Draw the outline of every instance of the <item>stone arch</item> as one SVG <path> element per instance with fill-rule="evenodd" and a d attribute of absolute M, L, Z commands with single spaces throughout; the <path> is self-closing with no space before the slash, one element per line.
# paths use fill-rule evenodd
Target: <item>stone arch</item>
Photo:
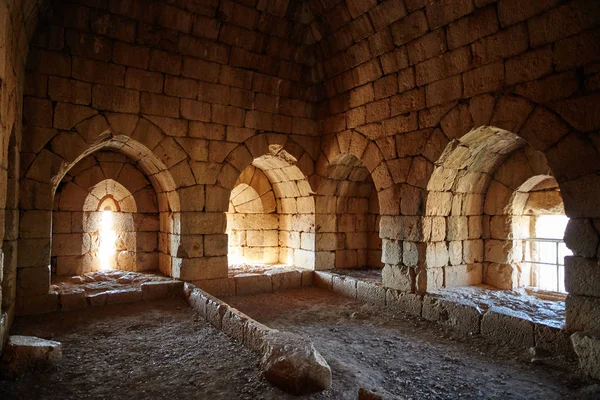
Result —
<path fill-rule="evenodd" d="M 74 183 L 68 182 L 57 190 L 53 213 L 52 242 L 52 261 L 53 273 L 57 275 L 76 275 L 101 269 L 142 270 L 156 270 L 158 265 L 157 242 L 159 219 L 156 196 L 152 190 L 154 200 L 147 201 L 142 187 L 133 193 L 116 180 L 124 169 L 123 175 L 130 178 L 129 187 L 136 188 L 131 170 L 122 167 L 115 175 L 113 179 L 97 173 L 99 169 L 108 169 L 117 162 L 101 163 L 84 166 L 76 170 Z M 110 246 L 112 254 L 103 254 L 103 242 L 109 229 L 112 236 Z M 142 201 L 140 213 L 134 196 Z M 95 153 L 108 156 L 112 153 Z M 107 205 L 110 213 L 105 213 Z M 82 189 L 74 189 L 77 185 Z M 151 184 L 146 180 L 146 186 Z"/>
<path fill-rule="evenodd" d="M 413 246 L 418 257 L 411 275 L 414 279 L 416 290 L 422 292 L 450 285 L 476 283 L 478 272 L 472 275 L 472 268 L 462 266 L 463 271 L 455 273 L 443 271 L 453 254 L 458 254 L 459 246 L 449 243 L 476 240 L 470 232 L 479 222 L 469 224 L 471 216 L 475 220 L 483 205 L 482 196 L 488 189 L 491 173 L 513 152 L 527 146 L 545 156 L 561 189 L 567 214 L 572 218 L 582 216 L 594 217 L 598 212 L 591 206 L 591 202 L 581 190 L 581 184 L 588 183 L 595 189 L 600 183 L 595 175 L 600 166 L 600 158 L 597 150 L 589 136 L 572 128 L 559 116 L 547 108 L 516 95 L 504 95 L 498 98 L 488 95 L 474 97 L 467 103 L 459 103 L 447 112 L 441 119 L 435 134 L 431 136 L 432 148 L 442 149 L 434 170 L 428 182 L 425 215 L 422 221 L 422 243 L 403 243 L 404 251 Z M 577 163 L 578 153 L 585 154 L 583 162 Z M 473 280 L 461 280 L 461 276 L 476 276 Z M 453 190 L 461 194 L 456 202 Z M 488 129 L 488 134 L 482 134 L 481 129 Z M 471 129 L 475 126 L 484 126 L 479 129 Z"/>
<path fill-rule="evenodd" d="M 484 231 L 488 232 L 485 239 L 484 272 L 484 282 L 501 289 L 511 289 L 524 286 L 536 286 L 533 278 L 540 276 L 537 266 L 532 265 L 525 260 L 534 260 L 539 244 L 526 240 L 536 236 L 536 220 L 539 215 L 564 215 L 564 206 L 557 183 L 547 165 L 540 170 L 531 169 L 528 174 L 513 174 L 511 178 L 507 174 L 503 175 L 512 181 L 513 185 L 508 186 L 511 192 L 498 196 L 499 200 L 495 200 L 493 205 L 487 205 L 487 198 L 496 196 L 498 191 L 490 188 L 486 197 L 486 203 L 484 221 Z M 517 153 L 509 158 L 499 169 L 495 176 L 501 175 L 501 170 L 509 171 L 514 169 L 508 165 L 520 155 Z"/>
<path fill-rule="evenodd" d="M 328 171 L 332 161 L 338 158 L 340 155 L 349 154 L 355 157 L 361 162 L 371 175 L 377 192 L 383 192 L 390 191 L 393 186 L 393 181 L 383 154 L 376 143 L 357 131 L 345 131 L 323 137 L 322 151 L 316 163 L 316 171 L 319 179 L 327 177 Z M 394 215 L 397 214 L 397 207 L 389 206 L 384 203 L 380 203 L 381 213 Z M 318 182 L 316 187 L 321 186 L 321 182 Z"/>
<path fill-rule="evenodd" d="M 115 135 L 107 129 L 90 145 L 86 145 L 82 151 L 69 162 L 46 149 L 39 152 L 20 181 L 20 231 L 18 264 L 19 268 L 18 281 L 20 297 L 35 295 L 41 296 L 47 294 L 50 287 L 51 223 L 53 203 L 56 190 L 66 173 L 85 157 L 99 151 L 110 151 L 123 154 L 137 163 L 139 167 L 148 177 L 157 195 L 160 218 L 161 244 L 158 264 L 160 271 L 167 275 L 177 275 L 180 263 L 177 254 L 179 246 L 180 224 L 180 202 L 174 179 L 166 165 L 144 145 L 126 135 Z M 44 171 L 33 171 L 41 168 L 48 168 Z M 47 285 L 39 284 L 47 281 Z M 36 284 L 30 285 L 33 280 Z"/>
<path fill-rule="evenodd" d="M 225 158 L 217 179 L 216 185 L 207 186 L 207 203 L 211 199 L 211 204 L 207 204 L 207 211 L 224 212 L 228 210 L 232 191 L 245 177 L 245 172 L 255 168 L 265 174 L 273 188 L 279 225 L 279 259 L 284 264 L 298 266 L 313 269 L 315 261 L 314 254 L 314 212 L 315 208 L 312 188 L 310 181 L 314 173 L 314 159 L 305 148 L 289 136 L 274 134 L 259 134 L 248 139 L 231 150 Z M 222 245 L 226 249 L 226 240 Z"/>
<path fill-rule="evenodd" d="M 582 124 L 562 109 L 553 110 L 548 106 L 537 103 L 517 94 L 511 93 L 495 97 L 489 94 L 473 97 L 467 102 L 457 104 L 440 118 L 438 134 L 432 136 L 427 146 L 437 150 L 440 158 L 449 141 L 458 139 L 473 129 L 483 126 L 491 126 L 511 133 L 540 153 L 544 154 L 560 187 L 564 200 L 566 213 L 571 218 L 591 218 L 600 216 L 600 204 L 591 196 L 585 196 L 591 190 L 600 191 L 600 179 L 597 179 L 596 171 L 600 168 L 600 159 L 598 147 L 595 143 L 592 124 Z M 588 191 L 580 191 L 581 187 L 587 187 Z"/>
<path fill-rule="evenodd" d="M 254 160 L 266 155 L 275 155 L 280 154 L 284 158 L 286 153 L 290 155 L 295 159 L 294 164 L 310 182 L 314 174 L 314 158 L 309 149 L 307 149 L 291 137 L 287 135 L 277 134 L 273 133 L 269 134 L 264 133 L 253 136 L 247 139 L 243 142 L 237 145 L 224 157 L 222 166 L 219 172 L 216 184 L 225 189 L 232 190 L 238 177 L 243 170 L 254 162 Z"/>
<path fill-rule="evenodd" d="M 286 264 L 280 260 L 280 236 L 279 225 L 280 225 L 277 200 L 270 180 L 260 168 L 250 165 L 242 171 L 230 196 L 229 209 L 227 214 L 228 260 L 229 266 L 234 268 L 248 264 Z M 279 203 L 281 209 L 281 199 Z"/>
<path fill-rule="evenodd" d="M 318 269 L 347 268 L 382 268 L 381 241 L 379 234 L 380 214 L 397 214 L 398 206 L 386 199 L 396 198 L 391 194 L 395 191 L 387 165 L 378 146 L 359 132 L 345 131 L 324 138 L 322 153 L 317 162 L 318 183 L 316 208 L 317 216 L 317 237 L 316 248 Z"/>

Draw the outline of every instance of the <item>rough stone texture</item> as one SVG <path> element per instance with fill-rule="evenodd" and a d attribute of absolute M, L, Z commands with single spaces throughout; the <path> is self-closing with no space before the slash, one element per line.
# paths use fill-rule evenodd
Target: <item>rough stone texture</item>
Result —
<path fill-rule="evenodd" d="M 597 337 L 584 334 L 584 333 L 577 332 L 570 336 L 573 344 L 574 349 L 578 356 L 581 368 L 591 377 L 595 379 L 600 379 L 600 341 Z"/>
<path fill-rule="evenodd" d="M 28 336 L 13 335 L 9 337 L 8 343 L 3 352 L 2 359 L 0 363 L 0 371 L 3 376 L 10 377 L 21 376 L 31 370 L 41 368 L 48 368 L 54 366 L 62 357 L 62 347 L 60 342 Z"/>
<path fill-rule="evenodd" d="M 189 283 L 185 283 L 183 290 L 184 295 L 191 307 L 214 326 L 253 350 L 261 354 L 261 366 L 267 379 L 272 383 L 285 391 L 296 395 L 305 394 L 321 391 L 330 388 L 332 380 L 331 369 L 325 360 L 314 347 L 308 338 L 292 333 L 278 331 L 265 326 L 199 289 Z"/>
<path fill-rule="evenodd" d="M 523 347 L 530 347 L 534 345 L 534 325 L 528 316 L 503 307 L 493 307 L 483 315 L 481 323 L 481 334 L 488 337 Z"/>
<path fill-rule="evenodd" d="M 265 339 L 265 346 L 261 363 L 266 379 L 278 387 L 287 392 L 298 395 L 307 394 L 324 390 L 330 388 L 332 382 L 331 369 L 325 360 L 314 347 L 310 340 L 294 333 L 274 331 L 269 333 Z"/>
<path fill-rule="evenodd" d="M 481 313 L 474 304 L 462 303 L 429 296 L 425 296 L 423 302 L 422 313 L 422 317 L 428 320 L 437 321 L 443 324 L 451 327 L 462 334 L 478 334 L 480 329 Z"/>
<path fill-rule="evenodd" d="M 557 213 L 560 207 L 539 201 L 540 193 L 532 193 L 529 178 L 552 176 L 560 189 L 547 198 L 562 197 L 564 211 L 572 220 L 566 239 L 577 255 L 596 261 L 600 155 L 598 151 L 598 9 L 586 1 L 542 2 L 483 1 L 427 2 L 335 3 L 311 1 L 303 8 L 292 2 L 209 2 L 201 6 L 172 1 L 124 2 L 89 1 L 66 4 L 62 2 L 7 0 L 0 9 L 0 130 L 5 150 L 0 157 L 0 176 L 4 261 L 2 312 L 40 312 L 57 308 L 50 290 L 48 269 L 55 251 L 57 269 L 68 275 L 79 268 L 94 269 L 93 257 L 80 257 L 94 250 L 95 240 L 63 235 L 90 233 L 53 215 L 89 189 L 77 163 L 100 151 L 125 154 L 148 179 L 152 190 L 141 190 L 135 204 L 148 204 L 154 195 L 160 223 L 138 237 L 143 248 L 123 248 L 116 261 L 123 269 L 158 268 L 166 275 L 191 280 L 227 278 L 227 213 L 231 193 L 244 170 L 252 165 L 266 173 L 276 198 L 279 237 L 251 238 L 249 255 L 269 258 L 318 269 L 392 265 L 394 273 L 386 274 L 384 286 L 422 293 L 446 286 L 485 283 L 508 289 L 535 283 L 535 272 L 512 267 L 523 259 L 520 229 L 501 223 L 501 217 L 531 217 L 525 197 L 538 198 L 538 208 Z M 593 299 L 569 302 L 568 329 L 597 329 L 597 322 L 579 323 L 587 305 L 599 296 L 581 283 L 586 279 L 572 276 L 571 296 Z M 265 154 L 285 161 L 286 166 L 268 165 Z M 269 146 L 280 146 L 290 157 L 272 153 Z M 91 17 L 97 13 L 106 14 L 112 25 Z M 585 268 L 571 268 L 574 274 L 585 274 Z"/>

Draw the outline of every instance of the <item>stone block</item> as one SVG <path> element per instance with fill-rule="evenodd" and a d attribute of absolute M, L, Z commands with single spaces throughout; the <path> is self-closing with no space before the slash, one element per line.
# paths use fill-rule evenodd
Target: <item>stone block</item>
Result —
<path fill-rule="evenodd" d="M 426 319 L 437 322 L 450 327 L 460 333 L 465 335 L 472 334 L 478 334 L 480 330 L 481 313 L 479 309 L 474 303 L 454 301 L 435 296 L 426 295 L 423 300 L 422 316 Z"/>
<path fill-rule="evenodd" d="M 244 340 L 244 344 L 249 348 L 256 352 L 261 352 L 265 344 L 265 338 L 267 334 L 275 330 L 268 327 L 252 319 L 248 319 L 245 324 Z"/>
<path fill-rule="evenodd" d="M 16 315 L 25 315 L 49 313 L 58 309 L 58 293 L 53 292 L 41 295 L 28 295 L 25 297 L 18 297 L 17 302 Z"/>
<path fill-rule="evenodd" d="M 405 292 L 413 292 L 415 283 L 414 269 L 403 265 L 394 265 L 386 264 L 381 272 L 381 277 L 383 282 L 383 286 L 387 288 L 399 290 Z"/>
<path fill-rule="evenodd" d="M 423 298 L 418 294 L 400 291 L 393 289 L 386 289 L 386 307 L 391 310 L 397 310 L 403 313 L 415 316 L 421 316 L 422 312 Z"/>
<path fill-rule="evenodd" d="M 62 357 L 62 347 L 60 342 L 42 339 L 37 337 L 16 335 L 11 335 L 8 339 L 8 343 L 3 353 L 3 357 L 0 366 L 0 373 L 5 377 L 15 377 L 20 376 L 37 369 L 53 367 Z"/>
<path fill-rule="evenodd" d="M 444 270 L 445 280 L 445 287 L 450 287 L 476 285 L 482 283 L 483 277 L 483 266 L 479 263 L 451 266 L 446 266 Z"/>
<path fill-rule="evenodd" d="M 100 292 L 98 293 L 91 293 L 86 295 L 86 299 L 90 307 L 94 307 L 105 306 L 107 302 L 107 297 L 108 297 L 106 292 Z"/>
<path fill-rule="evenodd" d="M 484 315 L 481 322 L 481 334 L 495 341 L 499 341 L 509 343 L 516 346 L 523 347 L 529 347 L 533 346 L 535 342 L 534 337 L 534 325 L 531 319 L 527 314 L 509 309 L 505 307 L 496 306 L 489 309 Z"/>
<path fill-rule="evenodd" d="M 154 282 L 146 282 L 141 284 L 142 298 L 144 300 L 151 300 L 173 296 L 180 296 L 182 293 L 184 283 L 181 281 L 156 281 Z"/>
<path fill-rule="evenodd" d="M 353 278 L 344 276 L 333 275 L 332 284 L 332 291 L 345 297 L 356 299 L 357 295 L 357 280 Z"/>
<path fill-rule="evenodd" d="M 196 288 L 193 284 L 185 283 L 184 286 L 184 295 L 190 305 L 198 314 L 204 318 L 206 318 L 206 306 L 208 299 L 208 295 L 200 289 Z"/>
<path fill-rule="evenodd" d="M 17 273 L 17 279 L 19 291 L 21 296 L 30 295 L 42 295 L 47 294 L 50 288 L 50 271 L 49 267 L 30 267 L 26 268 L 18 268 Z"/>
<path fill-rule="evenodd" d="M 380 307 L 385 307 L 386 303 L 386 289 L 381 286 L 375 284 L 371 282 L 367 282 L 358 280 L 356 284 L 356 290 L 357 292 L 356 296 L 357 300 Z"/>
<path fill-rule="evenodd" d="M 111 290 L 106 292 L 107 298 L 106 305 L 115 304 L 119 304 L 136 302 L 142 300 L 142 290 L 135 288 L 131 288 L 129 289 Z"/>
<path fill-rule="evenodd" d="M 565 256 L 565 287 L 568 292 L 573 294 L 589 296 L 600 297 L 600 288 L 598 284 L 600 280 L 600 266 L 597 259 L 592 259 L 574 256 Z"/>
<path fill-rule="evenodd" d="M 565 330 L 559 327 L 548 325 L 539 322 L 535 322 L 535 345 L 545 350 L 549 351 L 554 355 L 564 355 L 568 357 L 573 356 L 573 344 L 571 343 L 570 336 Z"/>
<path fill-rule="evenodd" d="M 333 290 L 333 280 L 334 274 L 328 272 L 320 271 L 315 271 L 314 273 L 313 282 L 316 287 L 326 290 L 331 291 Z"/>
<path fill-rule="evenodd" d="M 235 280 L 232 278 L 221 278 L 217 279 L 208 279 L 196 281 L 193 281 L 193 284 L 199 288 L 205 291 L 213 296 L 235 296 L 236 294 Z"/>
<path fill-rule="evenodd" d="M 600 379 L 600 340 L 598 337 L 585 334 L 581 332 L 576 332 L 571 337 L 574 349 L 579 358 L 580 367 L 586 374 L 595 379 Z"/>
<path fill-rule="evenodd" d="M 236 287 L 236 294 L 239 296 L 249 295 L 259 293 L 270 293 L 273 291 L 273 287 L 271 277 L 267 275 L 247 274 L 240 274 L 235 277 Z"/>
<path fill-rule="evenodd" d="M 82 289 L 74 289 L 66 292 L 61 292 L 59 295 L 60 310 L 65 311 L 70 311 L 75 310 L 84 309 L 88 307 L 85 291 Z"/>
<path fill-rule="evenodd" d="M 232 338 L 242 343 L 244 342 L 244 338 L 246 323 L 248 321 L 249 317 L 240 312 L 238 309 L 228 308 L 222 319 L 222 331 Z"/>
<path fill-rule="evenodd" d="M 310 287 L 314 285 L 314 275 L 315 275 L 314 271 L 310 270 L 302 270 L 301 273 L 301 277 L 302 287 Z"/>
<path fill-rule="evenodd" d="M 271 277 L 273 292 L 281 291 L 300 288 L 302 287 L 302 276 L 301 272 L 297 271 L 275 271 L 271 272 L 265 273 Z"/>
<path fill-rule="evenodd" d="M 597 323 L 600 321 L 600 298 L 588 296 L 584 296 L 571 293 L 567 296 L 566 303 L 566 308 L 567 312 L 566 317 L 566 329 L 571 332 L 576 331 L 584 331 L 591 334 L 600 336 L 600 324 Z"/>
<path fill-rule="evenodd" d="M 223 317 L 229 308 L 227 304 L 211 296 L 209 296 L 206 303 L 206 320 L 212 325 L 218 329 L 222 329 L 222 321 Z"/>

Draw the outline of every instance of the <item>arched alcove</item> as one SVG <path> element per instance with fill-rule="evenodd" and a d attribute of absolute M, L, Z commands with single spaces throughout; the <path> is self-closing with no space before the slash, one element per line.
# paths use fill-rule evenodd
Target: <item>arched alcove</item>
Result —
<path fill-rule="evenodd" d="M 234 188 L 231 192 L 227 220 L 228 248 L 228 262 L 230 267 L 239 268 L 246 264 L 252 265 L 256 264 L 269 265 L 280 263 L 279 234 L 279 218 L 276 201 L 272 186 L 265 174 L 259 169 L 251 165 L 244 170 L 238 179 Z"/>
<path fill-rule="evenodd" d="M 564 257 L 572 254 L 565 244 L 563 239 L 568 219 L 565 215 L 563 201 L 556 181 L 552 175 L 536 175 L 533 170 L 527 175 L 533 175 L 520 184 L 512 193 L 506 202 L 487 201 L 488 197 L 499 196 L 496 188 L 487 192 L 485 213 L 489 215 L 489 219 L 484 219 L 486 235 L 484 271 L 484 282 L 499 288 L 508 289 L 519 287 L 530 287 L 540 291 L 564 292 Z M 505 163 L 510 166 L 512 160 L 520 164 L 517 154 Z M 514 174 L 514 168 L 508 167 L 505 171 Z"/>
<path fill-rule="evenodd" d="M 379 236 L 379 206 L 378 195 L 371 174 L 360 159 L 352 154 L 347 153 L 339 155 L 329 162 L 325 176 L 321 176 L 316 203 L 317 219 L 317 236 L 316 249 L 319 253 L 322 261 L 321 269 L 331 269 L 382 268 L 381 255 L 381 240 Z"/>
<path fill-rule="evenodd" d="M 66 174 L 56 191 L 53 214 L 52 245 L 52 262 L 53 272 L 57 275 L 75 275 L 87 272 L 110 269 L 116 269 L 132 271 L 157 270 L 159 265 L 158 257 L 159 211 L 157 197 L 149 180 L 137 167 L 135 163 L 123 155 L 112 152 L 98 152 L 83 159 Z"/>
<path fill-rule="evenodd" d="M 253 159 L 251 164 L 244 169 L 239 176 L 230 195 L 227 231 L 229 238 L 229 265 L 265 264 L 301 267 L 314 269 L 315 221 L 315 206 L 310 185 L 301 170 L 296 165 L 297 159 L 279 146 L 270 146 L 270 154 L 264 154 Z"/>

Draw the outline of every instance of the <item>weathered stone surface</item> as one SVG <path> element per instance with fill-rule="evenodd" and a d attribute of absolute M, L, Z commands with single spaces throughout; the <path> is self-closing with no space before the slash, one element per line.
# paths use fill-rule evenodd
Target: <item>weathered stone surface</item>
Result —
<path fill-rule="evenodd" d="M 480 330 L 481 313 L 478 307 L 473 303 L 448 300 L 441 297 L 437 297 L 426 295 L 423 300 L 422 317 L 426 319 L 446 325 L 463 334 L 478 334 Z"/>
<path fill-rule="evenodd" d="M 570 336 L 573 344 L 574 349 L 579 358 L 580 366 L 585 373 L 595 379 L 600 379 L 600 341 L 597 337 L 578 332 Z"/>
<path fill-rule="evenodd" d="M 423 297 L 417 294 L 404 292 L 392 289 L 386 289 L 386 307 L 393 310 L 397 310 L 414 316 L 421 316 L 422 313 Z"/>
<path fill-rule="evenodd" d="M 329 389 L 332 383 L 331 369 L 325 360 L 314 347 L 310 340 L 302 336 L 293 333 L 273 331 L 266 336 L 261 363 L 266 379 L 284 391 L 297 395 L 307 394 Z"/>
<path fill-rule="evenodd" d="M 381 286 L 375 284 L 370 282 L 366 282 L 361 280 L 358 280 L 356 285 L 357 293 L 356 299 L 360 301 L 380 307 L 384 307 L 386 303 L 386 289 Z"/>
<path fill-rule="evenodd" d="M 42 339 L 37 337 L 29 336 L 13 335 L 9 336 L 8 343 L 3 352 L 2 359 L 0 362 L 0 372 L 3 376 L 8 377 L 20 376 L 35 369 L 53 367 L 62 357 L 62 347 L 60 342 Z"/>
<path fill-rule="evenodd" d="M 530 347 L 534 345 L 534 325 L 529 316 L 523 312 L 519 312 L 503 307 L 496 306 L 489 309 L 484 315 L 481 321 L 481 334 L 497 340 L 513 344 L 514 345 L 524 347 Z"/>
<path fill-rule="evenodd" d="M 83 309 L 88 307 L 88 306 L 84 289 L 77 289 L 66 292 L 60 292 L 59 297 L 60 306 L 61 310 L 66 311 L 76 310 Z"/>
<path fill-rule="evenodd" d="M 150 300 L 169 297 L 170 296 L 181 296 L 183 289 L 183 282 L 179 281 L 157 281 L 153 282 L 145 282 L 141 284 L 142 298 L 144 300 Z"/>

